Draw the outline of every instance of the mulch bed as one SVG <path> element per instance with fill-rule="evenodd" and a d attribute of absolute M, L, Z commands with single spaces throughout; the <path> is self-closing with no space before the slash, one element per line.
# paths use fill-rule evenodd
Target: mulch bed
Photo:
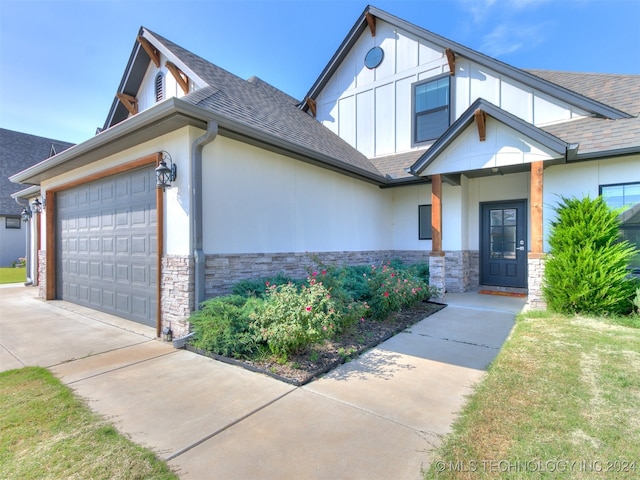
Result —
<path fill-rule="evenodd" d="M 284 382 L 299 386 L 306 384 L 321 375 L 352 359 L 357 357 L 367 350 L 375 346 L 447 306 L 434 302 L 424 301 L 409 309 L 394 314 L 382 322 L 368 319 L 364 322 L 360 322 L 349 332 L 343 334 L 338 338 L 316 345 L 312 345 L 300 354 L 291 356 L 286 363 L 279 363 L 271 357 L 258 360 L 244 359 L 234 359 L 218 355 L 186 345 L 187 350 L 273 377 Z"/>

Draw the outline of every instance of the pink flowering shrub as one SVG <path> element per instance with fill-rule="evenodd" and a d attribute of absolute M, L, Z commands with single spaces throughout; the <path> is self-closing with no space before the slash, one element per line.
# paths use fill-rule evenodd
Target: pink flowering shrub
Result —
<path fill-rule="evenodd" d="M 397 268 L 388 263 L 379 267 L 372 264 L 369 274 L 365 274 L 368 280 L 370 295 L 371 315 L 375 318 L 383 319 L 393 312 L 402 310 L 430 297 L 432 293 L 425 280 L 421 278 L 410 268 Z"/>
<path fill-rule="evenodd" d="M 291 354 L 300 352 L 310 344 L 332 336 L 339 328 L 340 316 L 336 309 L 335 303 L 326 287 L 311 276 L 305 284 L 299 288 L 291 283 L 280 285 L 271 285 L 267 287 L 265 300 L 252 316 L 254 328 L 261 340 L 265 342 L 272 353 L 285 358 Z"/>

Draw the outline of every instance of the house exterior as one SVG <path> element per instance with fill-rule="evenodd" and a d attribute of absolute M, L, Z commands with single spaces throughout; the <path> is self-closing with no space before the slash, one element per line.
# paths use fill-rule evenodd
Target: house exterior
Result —
<path fill-rule="evenodd" d="M 3 171 L 0 180 L 0 267 L 10 266 L 20 258 L 27 258 L 27 234 L 34 225 L 29 222 L 23 222 L 21 216 L 23 209 L 28 206 L 26 202 L 18 203 L 11 195 L 24 188 L 8 180 L 10 176 L 72 146 L 70 143 L 0 128 L 0 163 Z"/>
<path fill-rule="evenodd" d="M 157 334 L 168 324 L 178 336 L 188 333 L 187 317 L 205 298 L 227 292 L 235 281 L 279 272 L 302 276 L 312 256 L 323 261 L 359 264 L 394 258 L 430 262 L 431 283 L 443 292 L 490 288 L 527 291 L 532 308 L 543 306 L 540 290 L 549 224 L 557 196 L 605 195 L 611 202 L 631 206 L 640 202 L 640 76 L 587 74 L 519 70 L 370 6 L 365 9 L 304 99 L 296 100 L 258 78 L 240 79 L 142 26 L 102 132 L 91 139 L 13 176 L 11 181 L 38 186 L 46 201 L 41 219 L 40 292 L 45 299 L 62 298 L 157 327 Z M 170 189 L 156 188 L 156 166 L 176 167 Z M 632 206 L 627 213 L 630 239 L 638 219 Z"/>

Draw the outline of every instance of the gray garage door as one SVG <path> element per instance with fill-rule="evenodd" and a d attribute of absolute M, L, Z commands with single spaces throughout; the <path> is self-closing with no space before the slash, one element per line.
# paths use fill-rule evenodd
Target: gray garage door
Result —
<path fill-rule="evenodd" d="M 72 302 L 149 325 L 155 327 L 157 270 L 156 266 L 157 244 L 156 224 L 155 175 L 153 168 L 147 168 L 106 178 L 57 193 L 56 201 L 57 215 L 57 297 Z"/>

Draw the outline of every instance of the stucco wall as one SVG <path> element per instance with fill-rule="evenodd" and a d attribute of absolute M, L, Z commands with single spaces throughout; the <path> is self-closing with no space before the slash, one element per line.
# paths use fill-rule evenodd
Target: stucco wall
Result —
<path fill-rule="evenodd" d="M 544 172 L 544 198 L 543 203 L 545 251 L 549 250 L 547 240 L 549 233 L 550 223 L 556 217 L 554 209 L 557 205 L 561 195 L 567 198 L 575 197 L 580 198 L 587 196 L 594 198 L 599 195 L 599 186 L 604 185 L 640 182 L 640 155 L 627 157 L 615 158 L 610 159 L 559 165 L 546 168 Z"/>
<path fill-rule="evenodd" d="M 280 155 L 219 136 L 204 149 L 203 177 L 206 183 L 203 192 L 204 230 L 204 253 L 238 253 L 387 250 L 392 248 L 393 235 L 392 226 L 392 191 Z"/>

